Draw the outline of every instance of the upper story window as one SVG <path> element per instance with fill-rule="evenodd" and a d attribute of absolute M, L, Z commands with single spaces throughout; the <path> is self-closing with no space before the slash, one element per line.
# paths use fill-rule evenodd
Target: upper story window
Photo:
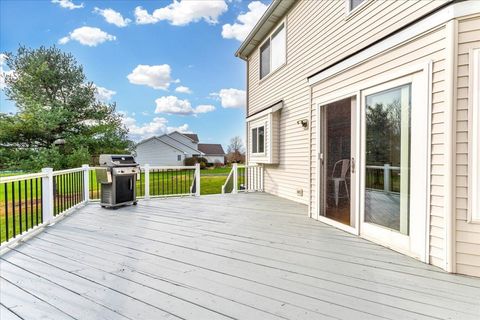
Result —
<path fill-rule="evenodd" d="M 260 48 L 260 77 L 261 79 L 277 69 L 281 66 L 286 62 L 286 36 L 285 25 L 283 22 L 272 34 L 265 42 Z"/>
<path fill-rule="evenodd" d="M 348 1 L 349 11 L 351 11 L 355 9 L 357 7 L 364 1 L 366 0 L 346 0 Z"/>

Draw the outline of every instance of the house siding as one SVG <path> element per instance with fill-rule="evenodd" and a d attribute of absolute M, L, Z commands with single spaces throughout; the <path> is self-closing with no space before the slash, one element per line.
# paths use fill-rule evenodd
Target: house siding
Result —
<path fill-rule="evenodd" d="M 176 166 L 183 165 L 183 160 L 185 157 L 182 152 L 176 149 L 171 147 L 160 141 L 156 139 L 152 139 L 141 144 L 136 147 L 136 156 L 135 158 L 136 162 L 142 165 L 148 164 L 152 166 Z M 178 154 L 182 156 L 182 161 L 177 161 Z"/>
<path fill-rule="evenodd" d="M 248 115 L 251 115 L 281 100 L 285 101 L 281 114 L 278 140 L 279 158 L 279 165 L 265 165 L 265 191 L 296 201 L 307 204 L 311 203 L 309 189 L 313 184 L 309 173 L 315 173 L 315 168 L 311 166 L 316 153 L 310 151 L 310 139 L 314 143 L 314 131 L 305 129 L 296 123 L 300 120 L 307 119 L 314 120 L 310 113 L 310 88 L 307 82 L 307 77 L 370 44 L 431 11 L 443 5 L 446 1 L 370 1 L 352 16 L 346 17 L 345 1 L 298 1 L 289 12 L 285 18 L 287 34 L 287 64 L 260 81 L 259 77 L 259 52 L 257 48 L 248 59 Z M 303 190 L 303 196 L 297 195 L 298 190 Z M 437 98 L 441 100 L 441 94 Z"/>
<path fill-rule="evenodd" d="M 480 48 L 480 16 L 477 15 L 458 20 L 458 45 L 456 66 L 457 64 L 456 93 L 456 141 L 455 146 L 456 156 L 455 173 L 456 171 L 455 184 L 455 215 L 456 219 L 455 224 L 456 233 L 455 250 L 456 272 L 480 276 L 480 224 L 472 223 L 467 222 L 468 206 L 468 197 L 469 193 L 468 186 L 469 162 L 468 152 L 469 148 L 468 133 L 469 128 L 468 117 L 468 108 L 472 106 L 469 102 L 469 89 L 470 81 L 469 77 L 470 67 L 470 58 L 469 54 L 471 49 Z"/>

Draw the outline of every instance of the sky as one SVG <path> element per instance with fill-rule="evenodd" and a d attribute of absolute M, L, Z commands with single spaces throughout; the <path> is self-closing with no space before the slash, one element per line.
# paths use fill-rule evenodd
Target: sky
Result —
<path fill-rule="evenodd" d="M 245 62 L 234 56 L 235 52 L 266 9 L 269 1 L 211 0 L 162 0 L 154 1 L 116 0 L 103 1 L 75 0 L 0 0 L 0 88 L 4 87 L 4 75 L 10 72 L 5 63 L 9 53 L 14 52 L 22 45 L 32 48 L 56 45 L 63 51 L 72 53 L 83 67 L 88 80 L 96 85 L 98 98 L 106 102 L 116 102 L 118 111 L 124 115 L 124 123 L 130 129 L 130 138 L 136 141 L 175 130 L 197 133 L 202 143 L 221 143 L 226 147 L 233 136 L 245 136 L 245 101 L 246 71 Z M 2 89 L 0 93 L 0 112 L 17 112 L 14 103 L 7 100 Z"/>

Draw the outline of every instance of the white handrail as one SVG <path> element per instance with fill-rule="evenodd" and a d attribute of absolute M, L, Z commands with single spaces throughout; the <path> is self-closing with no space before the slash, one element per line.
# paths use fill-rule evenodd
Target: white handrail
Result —
<path fill-rule="evenodd" d="M 78 168 L 67 169 L 63 170 L 53 171 L 53 176 L 57 176 L 59 175 L 71 173 L 80 172 L 84 171 L 84 168 L 80 167 Z"/>
<path fill-rule="evenodd" d="M 149 169 L 160 170 L 166 170 L 170 169 L 175 170 L 190 169 L 194 169 L 197 167 L 195 166 L 149 166 Z M 140 166 L 141 169 L 143 169 L 146 167 L 144 166 Z"/>
<path fill-rule="evenodd" d="M 0 177 L 0 183 L 4 183 L 13 182 L 31 179 L 38 178 L 42 178 L 47 176 L 45 175 L 47 174 L 39 172 L 41 173 L 36 173 L 20 175 L 10 176 L 4 177 Z"/>

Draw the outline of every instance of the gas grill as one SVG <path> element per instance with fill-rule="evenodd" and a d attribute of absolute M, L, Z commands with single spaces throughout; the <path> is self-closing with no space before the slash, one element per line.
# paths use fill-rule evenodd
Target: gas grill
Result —
<path fill-rule="evenodd" d="M 140 173 L 139 164 L 137 164 L 132 155 L 117 155 L 103 154 L 99 156 L 100 168 L 96 169 L 97 180 L 101 185 L 101 194 L 100 203 L 102 207 L 115 207 L 123 205 L 133 204 L 137 204 L 136 195 L 136 183 L 137 177 Z"/>

